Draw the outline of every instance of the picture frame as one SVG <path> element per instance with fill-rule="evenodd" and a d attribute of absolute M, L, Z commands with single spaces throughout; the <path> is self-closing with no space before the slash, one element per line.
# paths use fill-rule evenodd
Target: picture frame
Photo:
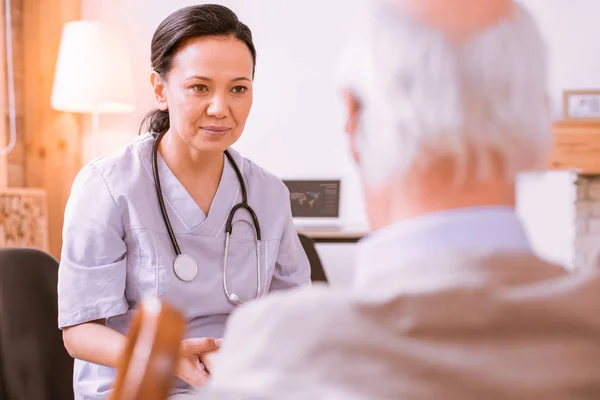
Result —
<path fill-rule="evenodd" d="M 563 119 L 567 121 L 596 122 L 600 122 L 600 89 L 594 90 L 568 90 L 563 92 Z"/>

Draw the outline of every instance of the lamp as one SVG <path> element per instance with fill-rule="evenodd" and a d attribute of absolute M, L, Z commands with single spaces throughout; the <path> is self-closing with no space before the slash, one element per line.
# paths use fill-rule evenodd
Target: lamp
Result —
<path fill-rule="evenodd" d="M 92 137 L 98 132 L 99 113 L 125 113 L 133 111 L 135 101 L 132 74 L 132 69 L 127 48 L 115 31 L 97 21 L 85 20 L 67 22 L 63 28 L 56 67 L 51 100 L 51 108 L 61 111 L 92 114 Z"/>

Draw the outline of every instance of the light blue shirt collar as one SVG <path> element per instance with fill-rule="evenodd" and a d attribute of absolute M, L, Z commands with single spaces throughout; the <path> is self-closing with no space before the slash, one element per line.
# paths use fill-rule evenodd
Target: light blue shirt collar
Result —
<path fill-rule="evenodd" d="M 405 266 L 412 262 L 417 262 L 431 255 L 455 251 L 531 252 L 532 248 L 522 224 L 514 209 L 507 206 L 490 206 L 486 207 L 471 207 L 431 213 L 396 223 L 373 233 L 361 241 L 358 247 L 358 258 L 355 275 L 355 287 L 361 287 L 373 279 L 394 271 L 400 265 Z"/>

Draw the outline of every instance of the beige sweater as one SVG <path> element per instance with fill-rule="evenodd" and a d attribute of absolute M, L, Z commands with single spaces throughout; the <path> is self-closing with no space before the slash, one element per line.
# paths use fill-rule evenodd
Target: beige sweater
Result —
<path fill-rule="evenodd" d="M 423 261 L 408 268 L 399 265 L 398 270 L 362 288 L 344 291 L 321 287 L 308 288 L 272 295 L 241 308 L 231 317 L 223 346 L 217 358 L 210 386 L 197 398 L 258 399 L 525 399 L 600 399 L 600 271 L 592 269 L 569 273 L 560 267 L 546 263 L 529 254 L 466 254 L 451 253 Z"/>

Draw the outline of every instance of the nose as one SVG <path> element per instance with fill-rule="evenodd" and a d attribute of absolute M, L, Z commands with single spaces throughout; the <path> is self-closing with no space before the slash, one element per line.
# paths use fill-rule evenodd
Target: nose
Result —
<path fill-rule="evenodd" d="M 207 114 L 214 117 L 219 118 L 223 118 L 227 116 L 228 108 L 227 96 L 220 94 L 214 94 L 211 98 L 208 105 Z"/>

